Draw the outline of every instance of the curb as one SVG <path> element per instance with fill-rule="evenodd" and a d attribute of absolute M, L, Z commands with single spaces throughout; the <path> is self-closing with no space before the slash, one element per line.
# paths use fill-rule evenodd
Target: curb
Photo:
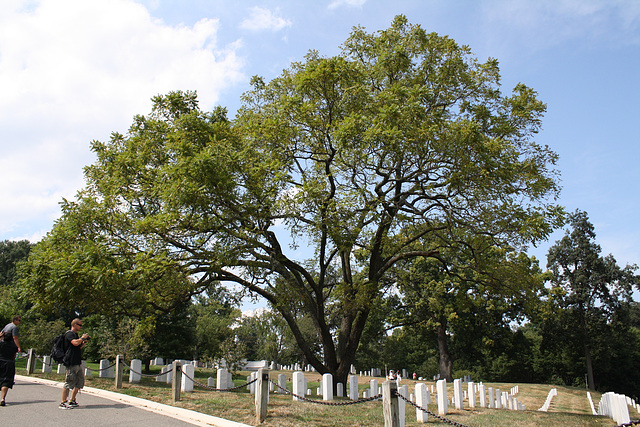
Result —
<path fill-rule="evenodd" d="M 91 387 L 84 387 L 81 391 L 111 400 L 125 403 L 139 408 L 145 410 L 174 418 L 200 426 L 235 427 L 251 427 L 250 425 L 237 422 L 201 413 L 195 411 L 155 402 L 140 398 L 106 390 L 99 389 Z M 52 386 L 62 388 L 64 383 L 62 382 L 20 375 L 14 377 L 23 381 L 43 384 Z"/>

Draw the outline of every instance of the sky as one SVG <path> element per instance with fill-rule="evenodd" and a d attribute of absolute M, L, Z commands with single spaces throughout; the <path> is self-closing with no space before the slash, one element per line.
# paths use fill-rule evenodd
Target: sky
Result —
<path fill-rule="evenodd" d="M 107 141 L 112 132 L 126 133 L 135 114 L 149 114 L 153 96 L 175 90 L 196 90 L 203 111 L 218 105 L 227 107 L 232 118 L 254 74 L 271 80 L 312 49 L 324 56 L 335 56 L 355 25 L 372 32 L 388 28 L 395 15 L 404 14 L 410 22 L 469 46 L 480 62 L 495 57 L 500 63 L 503 93 L 508 94 L 519 81 L 535 89 L 548 108 L 536 141 L 558 152 L 562 191 L 559 201 L 570 213 L 578 209 L 588 213 L 604 255 L 612 254 L 621 266 L 640 263 L 639 185 L 640 181 L 640 1 L 623 0 L 267 0 L 0 0 L 0 240 L 41 240 L 60 215 L 60 201 L 73 198 L 84 185 L 83 168 L 95 161 L 89 145 L 92 140 Z M 548 247 L 564 235 L 562 229 L 532 251 L 545 267 Z"/>

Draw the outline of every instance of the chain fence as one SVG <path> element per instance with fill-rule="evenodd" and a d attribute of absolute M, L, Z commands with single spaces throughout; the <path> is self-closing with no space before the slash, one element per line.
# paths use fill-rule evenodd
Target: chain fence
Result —
<path fill-rule="evenodd" d="M 629 421 L 631 422 L 621 424 L 615 427 L 625 427 L 629 426 L 640 425 L 640 420 L 636 420 L 632 421 Z"/>
<path fill-rule="evenodd" d="M 123 362 L 124 365 L 129 371 L 141 376 L 141 377 L 156 378 L 167 374 L 173 371 L 173 367 L 163 372 L 161 372 L 157 374 L 147 374 L 134 370 L 130 365 L 125 362 Z"/>
<path fill-rule="evenodd" d="M 308 402 L 322 405 L 333 406 L 344 406 L 358 404 L 378 400 L 383 397 L 381 394 L 374 396 L 353 401 L 341 402 L 332 402 L 315 400 L 304 397 L 296 394 L 291 391 L 284 388 L 272 380 L 270 378 L 269 381 L 276 387 L 281 390 L 285 393 L 297 398 L 297 399 Z"/>
<path fill-rule="evenodd" d="M 445 423 L 447 423 L 457 427 L 467 427 L 467 426 L 458 422 L 445 418 L 426 409 L 418 405 L 412 401 L 396 391 L 396 396 L 417 409 L 422 411 L 428 414 L 428 415 Z"/>
<path fill-rule="evenodd" d="M 46 361 L 44 357 L 41 356 L 37 356 L 36 359 L 40 361 L 44 366 L 51 366 L 51 367 L 57 364 L 62 364 L 52 360 L 49 362 Z M 86 369 L 91 370 L 89 371 L 96 372 L 103 371 L 115 366 L 116 364 L 115 362 L 110 365 L 104 368 L 93 369 L 93 368 L 86 367 Z M 20 356 L 23 357 L 27 357 L 25 356 Z"/>
<path fill-rule="evenodd" d="M 182 375 L 183 375 L 194 383 L 194 384 L 211 391 L 222 392 L 226 392 L 238 390 L 246 387 L 254 383 L 258 380 L 257 378 L 244 384 L 230 388 L 224 389 L 220 389 L 203 384 L 191 377 L 182 370 Z"/>

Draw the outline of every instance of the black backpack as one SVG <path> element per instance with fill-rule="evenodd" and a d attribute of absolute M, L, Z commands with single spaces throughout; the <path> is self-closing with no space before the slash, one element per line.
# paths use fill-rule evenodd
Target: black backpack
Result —
<path fill-rule="evenodd" d="M 53 338 L 53 346 L 51 352 L 51 357 L 54 361 L 58 363 L 62 363 L 66 352 L 64 346 L 65 348 L 65 336 L 66 332 Z"/>

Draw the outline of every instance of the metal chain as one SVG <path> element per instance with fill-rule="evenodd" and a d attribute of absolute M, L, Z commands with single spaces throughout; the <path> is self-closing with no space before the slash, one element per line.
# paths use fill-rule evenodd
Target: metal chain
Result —
<path fill-rule="evenodd" d="M 457 427 L 467 427 L 465 425 L 452 420 L 447 419 L 432 412 L 424 408 L 419 406 L 411 401 L 401 394 L 396 391 L 395 393 L 397 397 L 401 398 L 404 401 L 408 403 L 418 409 L 439 420 L 443 422 L 448 423 Z"/>
<path fill-rule="evenodd" d="M 195 384 L 203 388 L 213 391 L 221 392 L 232 391 L 240 389 L 248 386 L 254 383 L 258 380 L 257 378 L 253 380 L 242 385 L 236 386 L 232 388 L 224 389 L 217 389 L 217 388 L 202 384 L 193 378 L 188 375 L 182 369 L 182 374 L 190 380 Z"/>
<path fill-rule="evenodd" d="M 130 365 L 125 362 L 123 362 L 126 367 L 132 372 L 143 377 L 149 377 L 156 378 L 171 372 L 173 371 L 173 367 L 164 372 L 162 372 L 158 374 L 143 374 L 145 373 L 138 372 L 132 368 L 131 367 Z"/>
<path fill-rule="evenodd" d="M 104 368 L 95 369 L 87 367 L 86 369 L 87 369 L 94 372 L 107 370 L 116 365 L 116 363 L 115 362 L 110 365 Z"/>
<path fill-rule="evenodd" d="M 631 421 L 628 423 L 621 424 L 615 427 L 624 427 L 636 425 L 640 425 L 640 420 L 633 420 L 635 421 Z"/>
<path fill-rule="evenodd" d="M 87 369 L 94 372 L 106 370 L 114 366 L 115 366 L 116 363 L 115 362 L 113 363 L 107 367 L 99 369 L 95 369 L 87 367 L 85 368 Z M 44 365 L 48 366 L 52 366 L 58 362 L 53 361 L 53 360 L 49 363 L 47 363 L 44 359 L 44 357 L 37 357 L 37 359 L 41 361 L 43 364 Z"/>
<path fill-rule="evenodd" d="M 381 393 L 375 396 L 354 401 L 342 402 L 332 402 L 320 401 L 307 398 L 306 397 L 297 395 L 276 383 L 273 380 L 269 379 L 269 381 L 284 392 L 304 401 L 317 404 L 331 406 L 344 406 L 351 405 L 368 402 L 380 399 L 382 397 Z"/>
<path fill-rule="evenodd" d="M 54 362 L 52 361 L 49 363 L 45 362 L 44 357 L 37 357 L 37 359 L 41 361 L 43 364 L 44 365 L 49 366 L 53 366 L 54 364 Z"/>

